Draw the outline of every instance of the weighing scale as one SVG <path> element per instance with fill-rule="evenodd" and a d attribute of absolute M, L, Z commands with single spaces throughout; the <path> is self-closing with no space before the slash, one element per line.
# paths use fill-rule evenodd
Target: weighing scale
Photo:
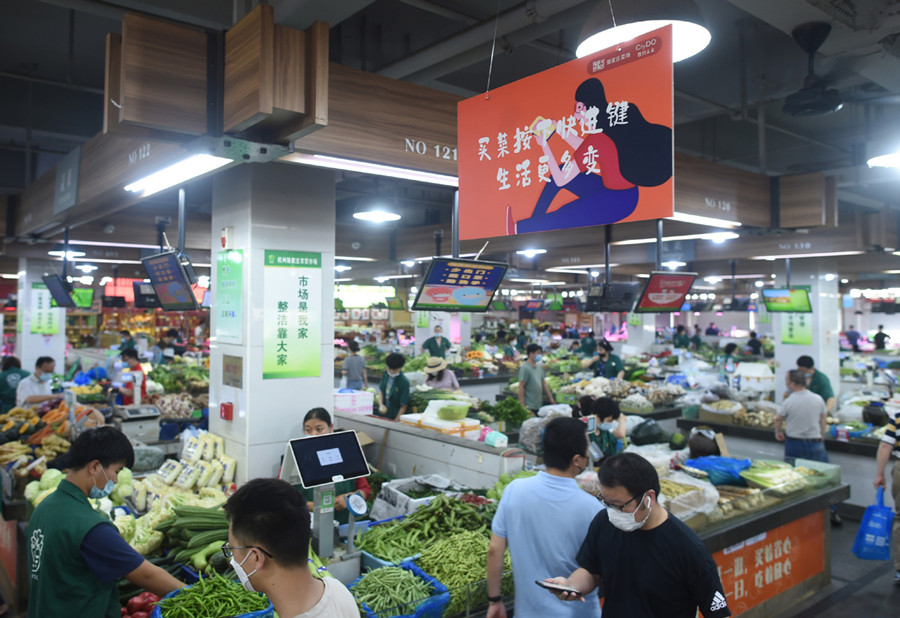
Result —
<path fill-rule="evenodd" d="M 133 375 L 138 378 L 134 382 L 134 395 L 135 403 L 130 405 L 116 405 L 115 401 L 118 395 L 117 391 L 110 391 L 109 402 L 112 408 L 116 424 L 123 433 L 130 439 L 145 442 L 154 442 L 159 440 L 159 419 L 162 415 L 155 406 L 141 403 L 140 391 L 143 374 L 136 371 Z M 132 374 L 123 374 L 123 377 Z"/>
<path fill-rule="evenodd" d="M 330 558 L 334 551 L 335 524 L 333 515 L 335 494 L 334 483 L 369 476 L 369 467 L 355 431 L 342 431 L 291 440 L 286 444 L 282 470 L 282 479 L 293 484 L 300 482 L 304 488 L 314 488 L 312 523 L 314 549 L 322 559 Z M 354 494 L 346 501 L 349 514 L 348 536 L 348 550 L 343 558 L 347 558 L 355 553 L 353 546 L 355 521 L 367 513 L 367 505 L 359 495 Z"/>

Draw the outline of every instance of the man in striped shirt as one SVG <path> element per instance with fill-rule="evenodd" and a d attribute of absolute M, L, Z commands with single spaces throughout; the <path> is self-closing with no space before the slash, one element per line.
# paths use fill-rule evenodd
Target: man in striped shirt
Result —
<path fill-rule="evenodd" d="M 885 477 L 885 469 L 888 461 L 893 461 L 891 490 L 894 501 L 895 516 L 892 533 L 892 542 L 894 558 L 894 565 L 896 569 L 894 584 L 900 586 L 900 443 L 897 439 L 900 426 L 900 411 L 889 424 L 880 444 L 877 454 L 877 470 L 874 482 L 876 488 L 886 486 Z"/>

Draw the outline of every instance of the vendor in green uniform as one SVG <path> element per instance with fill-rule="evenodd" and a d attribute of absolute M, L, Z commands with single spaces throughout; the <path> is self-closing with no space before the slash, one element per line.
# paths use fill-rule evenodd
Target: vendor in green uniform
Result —
<path fill-rule="evenodd" d="M 692 346 L 695 350 L 700 348 L 702 344 L 701 329 L 699 325 L 695 325 L 695 330 L 694 335 L 690 338 L 690 342 Z"/>
<path fill-rule="evenodd" d="M 624 377 L 624 363 L 620 357 L 612 353 L 613 347 L 611 343 L 603 337 L 598 343 L 598 348 L 597 353 L 592 358 L 592 362 L 589 367 L 594 373 L 595 377 L 605 377 L 611 379 Z"/>
<path fill-rule="evenodd" d="M 797 367 L 807 375 L 808 390 L 820 396 L 825 401 L 827 413 L 831 414 L 835 405 L 835 396 L 830 381 L 826 375 L 817 371 L 814 367 L 814 360 L 809 356 L 805 355 L 797 358 Z"/>
<path fill-rule="evenodd" d="M 334 519 L 340 524 L 348 524 L 349 514 L 347 507 L 347 500 L 352 494 L 357 493 L 367 501 L 371 493 L 371 489 L 366 478 L 362 477 L 354 480 L 342 481 L 334 484 L 335 495 L 334 500 Z M 333 433 L 334 429 L 331 416 L 328 411 L 320 407 L 311 409 L 305 416 L 303 423 L 305 436 L 312 436 Z M 303 488 L 301 483 L 293 486 L 303 494 L 311 514 L 314 507 L 313 502 L 314 488 Z"/>
<path fill-rule="evenodd" d="M 597 343 L 594 337 L 596 337 L 593 330 L 588 333 L 588 334 L 581 342 L 580 351 L 584 357 L 588 358 L 595 356 L 597 349 Z"/>
<path fill-rule="evenodd" d="M 28 377 L 30 373 L 22 369 L 20 360 L 14 356 L 5 356 L 0 365 L 0 414 L 4 414 L 8 412 L 16 406 L 16 393 L 19 382 L 24 378 Z"/>
<path fill-rule="evenodd" d="M 617 402 L 610 397 L 595 398 L 588 396 L 582 398 L 579 402 L 583 415 L 592 415 L 596 417 L 595 431 L 588 436 L 591 443 L 595 444 L 604 457 L 616 454 L 618 450 L 618 440 L 625 442 L 627 428 L 626 415 L 622 413 Z"/>
<path fill-rule="evenodd" d="M 676 332 L 673 337 L 673 344 L 675 348 L 682 348 L 687 349 L 690 345 L 690 340 L 686 333 L 684 325 L 677 325 Z"/>
<path fill-rule="evenodd" d="M 405 361 L 405 357 L 395 352 L 387 356 L 385 360 L 387 369 L 383 375 L 378 390 L 378 410 L 374 413 L 379 416 L 384 416 L 393 420 L 406 413 L 410 397 L 410 382 L 401 371 Z"/>
<path fill-rule="evenodd" d="M 136 342 L 130 332 L 130 331 L 124 329 L 120 331 L 121 339 L 119 348 L 119 352 L 129 349 L 136 349 Z"/>
<path fill-rule="evenodd" d="M 724 358 L 723 360 L 725 365 L 737 363 L 736 362 L 735 354 L 738 348 L 737 344 L 732 342 L 726 345 L 723 350 L 724 354 Z"/>
<path fill-rule="evenodd" d="M 429 356 L 436 357 L 443 359 L 447 351 L 449 351 L 451 347 L 450 341 L 442 336 L 442 327 L 439 325 L 434 328 L 434 336 L 429 338 L 424 342 L 422 347 L 423 353 L 427 353 Z"/>
<path fill-rule="evenodd" d="M 55 491 L 38 504 L 30 519 L 27 533 L 28 565 L 25 575 L 29 580 L 28 617 L 33 618 L 48 618 L 66 616 L 118 618 L 121 614 L 117 582 L 123 578 L 161 597 L 185 585 L 132 549 L 106 517 L 93 509 L 87 498 L 104 498 L 112 491 L 122 467 L 134 465 L 134 451 L 127 437 L 110 425 L 83 432 L 73 443 L 70 450 L 71 470 Z"/>

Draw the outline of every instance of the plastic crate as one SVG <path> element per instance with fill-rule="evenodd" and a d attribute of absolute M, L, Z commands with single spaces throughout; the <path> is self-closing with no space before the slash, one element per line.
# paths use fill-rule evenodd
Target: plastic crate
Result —
<path fill-rule="evenodd" d="M 393 562 L 379 558 L 368 552 L 360 549 L 361 557 L 361 565 L 363 570 L 372 570 L 388 566 L 398 566 L 404 563 L 416 559 L 419 554 L 412 556 L 406 557 L 396 562 Z M 402 520 L 406 515 L 402 515 L 375 522 L 369 522 L 361 531 L 360 539 L 364 537 L 366 533 L 371 527 L 396 520 Z"/>
<path fill-rule="evenodd" d="M 848 436 L 851 438 L 857 438 L 866 435 L 872 431 L 873 427 L 872 423 L 866 423 L 866 428 L 859 430 L 852 430 L 848 431 Z M 830 426 L 829 435 L 833 438 L 837 438 L 837 428 L 843 426 L 839 424 Z"/>
<path fill-rule="evenodd" d="M 269 601 L 269 606 L 265 609 L 236 616 L 233 618 L 272 618 L 275 614 L 274 606 Z M 161 607 L 157 605 L 150 614 L 150 618 L 162 618 Z M 175 596 L 190 587 L 177 589 L 164 596 L 163 599 L 168 599 Z"/>
<path fill-rule="evenodd" d="M 398 566 L 404 570 L 408 570 L 427 583 L 433 588 L 433 594 L 429 597 L 395 607 L 377 614 L 370 609 L 365 603 L 360 602 L 365 618 L 441 618 L 447 605 L 450 601 L 450 596 L 446 587 L 437 580 L 428 575 L 412 562 L 406 561 Z M 362 576 L 352 582 L 348 587 L 351 593 L 364 576 Z"/>

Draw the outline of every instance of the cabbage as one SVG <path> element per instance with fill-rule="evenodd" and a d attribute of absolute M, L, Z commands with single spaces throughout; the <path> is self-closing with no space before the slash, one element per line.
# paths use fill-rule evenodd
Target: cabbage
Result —
<path fill-rule="evenodd" d="M 44 490 L 56 488 L 64 477 L 63 473 L 59 469 L 49 468 L 42 474 L 40 481 L 40 489 Z"/>
<path fill-rule="evenodd" d="M 125 467 L 118 474 L 118 485 L 133 485 L 133 476 L 132 472 L 129 468 Z"/>
<path fill-rule="evenodd" d="M 46 489 L 35 498 L 34 503 L 35 507 L 39 505 L 45 498 L 54 492 L 56 488 Z"/>
<path fill-rule="evenodd" d="M 24 492 L 24 496 L 29 502 L 33 503 L 37 497 L 41 492 L 40 481 L 32 481 L 26 485 Z"/>
<path fill-rule="evenodd" d="M 123 516 L 119 515 L 113 521 L 113 523 L 116 527 L 121 535 L 126 541 L 131 542 L 132 538 L 134 537 L 137 525 L 137 521 L 133 515 L 127 515 Z"/>

